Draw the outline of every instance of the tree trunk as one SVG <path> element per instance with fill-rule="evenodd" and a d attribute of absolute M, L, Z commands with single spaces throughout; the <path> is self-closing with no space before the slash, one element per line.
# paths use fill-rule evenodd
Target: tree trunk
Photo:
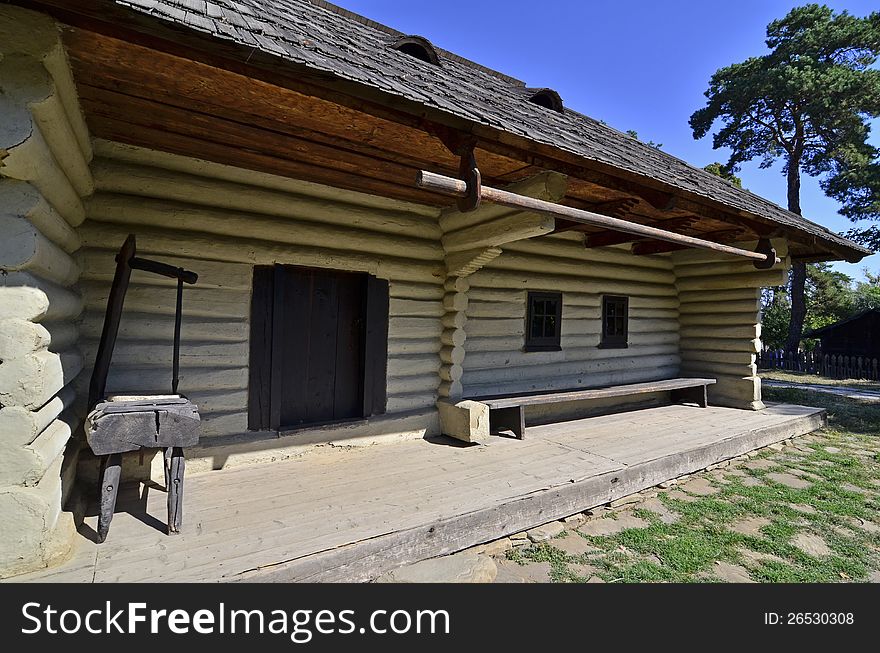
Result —
<path fill-rule="evenodd" d="M 806 275 L 806 264 L 799 262 L 792 262 L 790 277 L 790 289 L 791 309 L 789 329 L 785 348 L 787 352 L 797 352 L 799 347 L 806 315 L 805 285 Z M 789 159 L 787 170 L 787 188 L 788 210 L 801 215 L 800 198 L 800 173 L 799 164 L 800 156 L 792 155 Z"/>
<path fill-rule="evenodd" d="M 804 263 L 794 262 L 791 267 L 790 276 L 790 290 L 791 308 L 789 328 L 785 349 L 788 352 L 797 352 L 801 338 L 806 314 L 805 288 L 806 272 L 806 267 Z"/>

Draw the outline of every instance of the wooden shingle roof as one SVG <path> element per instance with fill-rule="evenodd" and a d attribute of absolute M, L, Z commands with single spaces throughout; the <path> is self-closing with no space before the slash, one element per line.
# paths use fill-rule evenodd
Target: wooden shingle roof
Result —
<path fill-rule="evenodd" d="M 854 262 L 872 252 L 749 191 L 740 188 L 589 117 L 567 108 L 557 112 L 529 101 L 535 90 L 526 88 L 525 83 L 439 49 L 439 66 L 395 50 L 392 46 L 403 34 L 321 0 L 115 0 L 116 5 L 269 54 L 328 75 L 372 88 L 472 122 L 482 124 L 582 158 L 671 186 L 808 234 Z"/>

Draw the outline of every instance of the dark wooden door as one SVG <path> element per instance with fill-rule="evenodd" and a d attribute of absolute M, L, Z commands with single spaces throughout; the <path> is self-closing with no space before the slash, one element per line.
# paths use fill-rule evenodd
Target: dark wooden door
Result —
<path fill-rule="evenodd" d="M 251 377 L 249 420 L 251 429 L 285 428 L 350 419 L 384 412 L 387 350 L 388 283 L 365 274 L 283 265 L 255 268 L 252 312 Z"/>

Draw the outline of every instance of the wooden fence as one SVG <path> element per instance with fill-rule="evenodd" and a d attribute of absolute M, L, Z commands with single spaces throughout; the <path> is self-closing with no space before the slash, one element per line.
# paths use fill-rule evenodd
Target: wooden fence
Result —
<path fill-rule="evenodd" d="M 810 373 L 826 377 L 843 379 L 847 378 L 858 379 L 880 380 L 880 363 L 876 358 L 872 359 L 859 356 L 825 355 L 818 351 L 788 353 L 781 350 L 764 349 L 757 357 L 758 367 L 762 369 L 774 369 Z"/>

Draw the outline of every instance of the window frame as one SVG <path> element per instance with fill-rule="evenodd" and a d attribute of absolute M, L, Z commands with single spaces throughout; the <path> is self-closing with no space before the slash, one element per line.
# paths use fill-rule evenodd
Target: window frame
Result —
<path fill-rule="evenodd" d="M 527 352 L 561 351 L 562 310 L 563 302 L 562 292 L 544 291 L 528 291 L 526 300 L 525 337 L 523 350 Z M 545 313 L 541 317 L 548 317 L 552 315 L 555 319 L 557 326 L 555 336 L 532 336 L 531 327 L 534 315 L 534 304 L 539 301 L 554 301 L 556 305 L 555 314 Z"/>
<path fill-rule="evenodd" d="M 628 348 L 629 297 L 621 295 L 602 295 L 601 338 L 599 348 L 608 349 L 619 349 Z M 611 334 L 607 333 L 608 308 L 612 302 L 623 308 L 623 334 Z"/>

